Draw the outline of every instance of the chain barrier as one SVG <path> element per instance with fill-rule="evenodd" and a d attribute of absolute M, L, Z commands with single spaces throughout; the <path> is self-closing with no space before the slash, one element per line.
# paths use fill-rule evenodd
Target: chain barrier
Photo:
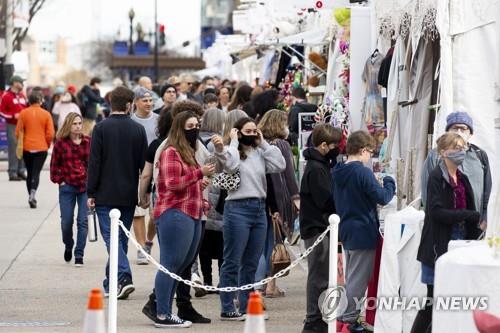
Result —
<path fill-rule="evenodd" d="M 154 265 L 161 271 L 169 276 L 173 279 L 183 283 L 191 287 L 213 292 L 217 291 L 220 292 L 233 292 L 247 290 L 251 290 L 256 287 L 264 285 L 287 274 L 290 270 L 297 266 L 301 260 L 305 259 L 314 249 L 317 246 L 322 242 L 330 230 L 330 226 L 323 232 L 311 246 L 286 268 L 275 274 L 274 276 L 266 278 L 258 282 L 252 284 L 248 284 L 240 287 L 225 287 L 221 288 L 203 285 L 193 282 L 189 280 L 185 280 L 176 274 L 169 271 L 159 263 L 149 254 L 142 247 L 131 234 L 131 233 L 123 224 L 121 220 L 117 221 L 123 231 L 141 253 Z"/>

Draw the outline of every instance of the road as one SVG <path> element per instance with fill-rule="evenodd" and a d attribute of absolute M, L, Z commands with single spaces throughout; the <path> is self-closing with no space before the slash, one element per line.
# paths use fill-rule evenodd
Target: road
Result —
<path fill-rule="evenodd" d="M 63 257 L 64 248 L 61 239 L 57 187 L 50 183 L 47 169 L 42 173 L 38 197 L 38 209 L 28 208 L 27 196 L 24 182 L 8 182 L 5 161 L 0 163 L 0 332 L 81 332 L 86 306 L 88 292 L 93 288 L 101 286 L 107 256 L 103 241 L 87 244 L 84 268 L 78 268 L 64 262 Z M 303 269 L 304 265 L 298 265 L 288 277 L 279 280 L 279 284 L 286 292 L 286 297 L 277 299 L 265 299 L 270 319 L 266 324 L 268 333 L 293 333 L 301 331 L 305 310 L 305 295 L 306 273 Z M 140 312 L 152 288 L 156 271 L 152 265 L 140 266 L 132 264 L 136 290 L 128 300 L 118 301 L 118 332 L 158 332 L 147 318 Z M 202 298 L 193 298 L 193 304 L 197 310 L 212 319 L 212 325 L 194 325 L 185 332 L 242 332 L 244 323 L 222 322 L 218 319 L 220 308 L 218 295 L 209 295 Z M 153 249 L 153 257 L 159 258 L 157 245 Z M 133 261 L 136 252 L 131 250 L 129 256 Z"/>

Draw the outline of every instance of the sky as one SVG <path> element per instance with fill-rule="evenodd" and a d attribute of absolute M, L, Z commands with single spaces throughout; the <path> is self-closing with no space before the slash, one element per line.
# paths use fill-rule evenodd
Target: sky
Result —
<path fill-rule="evenodd" d="M 131 7 L 135 12 L 134 26 L 139 21 L 146 32 L 154 30 L 154 0 L 46 0 L 46 3 L 33 19 L 29 32 L 30 36 L 40 40 L 54 40 L 58 37 L 66 37 L 69 45 L 78 44 L 87 41 L 102 38 L 112 38 L 118 36 L 118 30 L 122 40 L 128 40 L 129 32 L 129 22 L 128 13 Z M 201 0 L 158 0 L 158 22 L 165 25 L 166 29 L 167 42 L 173 46 L 177 46 L 188 40 L 199 40 L 200 28 Z"/>

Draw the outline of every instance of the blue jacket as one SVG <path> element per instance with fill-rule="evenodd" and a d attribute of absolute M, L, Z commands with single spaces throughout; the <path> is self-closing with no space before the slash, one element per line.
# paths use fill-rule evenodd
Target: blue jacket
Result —
<path fill-rule="evenodd" d="M 372 171 L 360 162 L 351 162 L 347 164 L 343 163 L 338 164 L 334 169 L 333 174 L 333 194 L 337 212 L 340 217 L 339 238 L 346 250 L 368 250 L 375 249 L 377 241 L 379 224 L 377 210 L 377 204 L 382 205 L 387 205 L 393 198 L 395 191 L 395 185 L 394 180 L 390 177 L 384 177 L 384 186 L 382 187 L 376 179 Z"/>

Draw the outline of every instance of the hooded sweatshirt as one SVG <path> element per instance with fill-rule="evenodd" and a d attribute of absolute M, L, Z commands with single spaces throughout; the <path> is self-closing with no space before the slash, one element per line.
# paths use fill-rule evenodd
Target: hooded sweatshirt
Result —
<path fill-rule="evenodd" d="M 304 151 L 303 155 L 307 162 L 301 182 L 300 193 L 300 232 L 303 239 L 311 238 L 323 232 L 329 226 L 328 217 L 335 212 L 335 207 L 333 199 L 331 184 L 331 174 L 329 165 L 330 161 L 325 157 L 321 155 L 317 149 L 313 148 L 309 148 Z"/>
<path fill-rule="evenodd" d="M 393 198 L 395 191 L 395 181 L 390 177 L 385 177 L 383 188 L 379 183 L 370 169 L 366 167 L 360 162 L 355 161 L 348 163 L 341 163 L 336 166 L 333 172 L 333 197 L 335 198 L 337 213 L 340 217 L 339 238 L 346 250 L 372 250 L 376 248 L 379 224 L 377 212 L 377 204 L 382 205 L 387 205 Z"/>

